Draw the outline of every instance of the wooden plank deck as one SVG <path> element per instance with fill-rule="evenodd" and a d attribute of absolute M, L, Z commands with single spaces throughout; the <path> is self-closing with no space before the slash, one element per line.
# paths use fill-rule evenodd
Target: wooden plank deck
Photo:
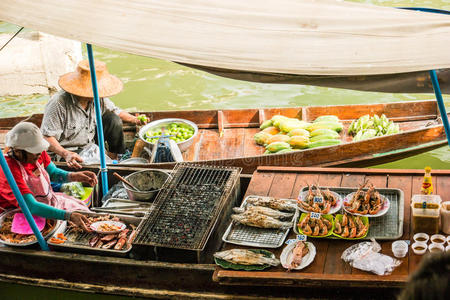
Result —
<path fill-rule="evenodd" d="M 236 285 L 295 286 L 307 287 L 316 286 L 329 287 L 396 288 L 404 286 L 409 276 L 417 267 L 422 257 L 415 255 L 412 251 L 408 251 L 408 255 L 401 259 L 402 264 L 394 270 L 392 274 L 387 276 L 379 276 L 353 268 L 341 259 L 342 251 L 356 242 L 349 241 L 311 238 L 308 240 L 316 246 L 317 254 L 312 264 L 300 271 L 287 272 L 281 267 L 271 268 L 265 271 L 253 272 L 226 270 L 217 266 L 212 279 L 222 285 Z M 357 187 L 363 180 L 368 179 L 378 188 L 400 188 L 404 193 L 404 224 L 402 240 L 411 240 L 413 235 L 410 226 L 410 200 L 412 195 L 420 192 L 420 187 L 423 175 L 423 170 L 392 170 L 370 169 L 318 168 L 274 167 L 259 167 L 254 173 L 245 196 L 252 194 L 296 198 L 301 188 L 305 186 L 305 182 L 314 183 L 324 186 L 351 187 Z M 443 201 L 450 201 L 450 170 L 434 170 L 432 174 L 435 193 L 440 195 Z M 381 241 L 382 253 L 393 256 L 391 249 L 392 241 Z M 266 249 L 275 253 L 276 257 L 279 257 L 284 246 L 277 249 Z M 247 248 L 229 244 L 225 244 L 223 249 L 240 248 Z M 291 231 L 288 238 L 295 238 L 295 234 Z"/>

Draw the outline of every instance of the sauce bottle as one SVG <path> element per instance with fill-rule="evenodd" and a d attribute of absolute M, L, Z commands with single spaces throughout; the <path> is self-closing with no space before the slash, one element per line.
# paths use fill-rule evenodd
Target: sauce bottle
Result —
<path fill-rule="evenodd" d="M 433 193 L 433 189 L 431 173 L 431 169 L 428 165 L 426 168 L 425 166 L 425 173 L 421 189 L 421 193 L 427 195 L 429 195 Z"/>

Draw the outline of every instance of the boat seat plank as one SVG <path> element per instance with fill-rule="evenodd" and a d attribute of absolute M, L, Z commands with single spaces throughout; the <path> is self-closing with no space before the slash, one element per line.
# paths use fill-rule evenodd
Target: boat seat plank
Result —
<path fill-rule="evenodd" d="M 201 160 L 216 159 L 220 158 L 220 153 L 218 147 L 219 134 L 218 130 L 202 130 L 201 144 L 200 146 L 198 158 L 201 162 Z"/>
<path fill-rule="evenodd" d="M 243 155 L 244 157 L 261 155 L 265 152 L 265 148 L 256 144 L 253 137 L 256 133 L 260 131 L 260 129 L 258 128 L 250 128 L 245 130 L 244 135 L 243 145 L 244 145 Z"/>
<path fill-rule="evenodd" d="M 270 191 L 270 195 L 280 198 L 288 198 L 291 196 L 294 185 L 295 182 L 297 177 L 296 174 L 286 174 L 278 173 L 280 174 L 275 174 Z"/>
<path fill-rule="evenodd" d="M 245 132 L 244 128 L 233 128 L 231 129 L 224 129 L 223 134 L 220 138 L 218 142 L 219 158 L 228 158 L 239 157 L 243 156 L 244 152 L 244 144 Z"/>

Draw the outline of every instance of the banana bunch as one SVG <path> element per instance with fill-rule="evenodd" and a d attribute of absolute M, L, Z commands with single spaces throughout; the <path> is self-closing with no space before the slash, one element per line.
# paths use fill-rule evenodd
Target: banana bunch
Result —
<path fill-rule="evenodd" d="M 348 132 L 349 134 L 354 135 L 353 141 L 358 141 L 380 136 L 388 135 L 393 134 L 400 133 L 399 125 L 390 120 L 383 114 L 379 117 L 376 113 L 372 118 L 370 115 L 365 115 L 356 120 L 353 121 L 349 127 Z"/>

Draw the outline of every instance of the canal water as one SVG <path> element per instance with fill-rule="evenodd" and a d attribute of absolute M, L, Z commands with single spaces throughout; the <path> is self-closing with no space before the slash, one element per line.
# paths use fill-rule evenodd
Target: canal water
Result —
<path fill-rule="evenodd" d="M 434 99 L 434 94 L 403 94 L 364 92 L 350 90 L 301 85 L 283 85 L 254 83 L 223 78 L 166 61 L 134 55 L 94 46 L 94 52 L 95 58 L 106 61 L 109 71 L 119 77 L 124 83 L 124 90 L 112 98 L 116 105 L 129 111 L 212 109 L 278 107 L 286 107 L 310 105 L 326 105 L 368 103 L 379 103 L 399 101 L 409 101 L 427 99 Z M 428 164 L 434 169 L 450 169 L 450 149 L 447 145 L 436 150 L 420 155 L 376 167 L 389 168 L 422 168 Z M 48 100 L 48 96 L 41 95 L 18 97 L 0 97 L 0 117 L 5 117 L 43 112 L 44 105 Z M 416 6 L 450 9 L 450 0 L 423 0 L 417 1 L 393 0 L 368 0 L 366 1 L 355 1 L 395 7 Z M 17 30 L 18 26 L 2 23 L 0 27 L 0 32 L 13 32 Z M 450 107 L 450 95 L 444 95 L 445 106 Z"/>

